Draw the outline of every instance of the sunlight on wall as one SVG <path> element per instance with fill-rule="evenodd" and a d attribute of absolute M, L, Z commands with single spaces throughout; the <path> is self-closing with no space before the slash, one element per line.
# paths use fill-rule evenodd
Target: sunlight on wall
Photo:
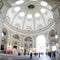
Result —
<path fill-rule="evenodd" d="M 41 52 L 45 53 L 46 51 L 46 39 L 44 35 L 39 35 L 36 39 L 36 52 Z"/>
<path fill-rule="evenodd" d="M 52 46 L 52 51 L 56 51 L 57 50 L 56 46 Z"/>

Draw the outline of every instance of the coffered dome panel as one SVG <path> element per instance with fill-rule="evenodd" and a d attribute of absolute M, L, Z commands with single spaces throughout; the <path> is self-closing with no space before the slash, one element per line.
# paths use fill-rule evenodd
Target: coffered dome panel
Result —
<path fill-rule="evenodd" d="M 10 21 L 7 21 L 11 23 L 9 24 L 11 24 L 17 28 L 25 30 L 32 30 L 30 31 L 35 30 L 42 29 L 49 25 L 53 20 L 53 12 L 51 11 L 52 7 L 46 2 L 41 0 L 17 0 L 19 1 L 14 1 L 16 2 L 12 3 L 12 7 L 9 9 L 8 10 L 6 16 L 10 17 L 9 18 L 8 20 Z"/>

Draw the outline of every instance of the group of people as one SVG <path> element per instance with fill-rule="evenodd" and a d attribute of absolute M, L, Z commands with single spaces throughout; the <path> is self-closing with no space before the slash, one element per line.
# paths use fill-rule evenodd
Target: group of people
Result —
<path fill-rule="evenodd" d="M 56 57 L 56 51 L 51 51 L 53 52 L 48 52 L 47 55 L 51 58 L 52 57 Z"/>
<path fill-rule="evenodd" d="M 48 55 L 51 59 L 51 57 L 55 57 L 56 59 L 56 51 L 51 51 L 53 52 L 47 52 L 46 55 Z M 40 58 L 41 53 L 36 54 L 38 53 L 33 54 L 36 55 L 34 56 L 39 55 Z M 30 60 L 32 59 L 32 53 L 30 53 Z"/>
<path fill-rule="evenodd" d="M 38 55 L 40 58 L 40 53 L 36 54 L 38 53 L 33 54 L 36 56 Z M 32 53 L 30 53 L 30 60 L 32 60 Z"/>
<path fill-rule="evenodd" d="M 56 51 L 51 51 L 53 52 L 47 52 L 46 55 L 47 55 L 51 58 L 52 57 L 56 57 Z M 18 51 L 18 54 L 15 49 L 13 52 L 9 51 L 5 52 L 9 54 L 14 54 L 21 55 Z M 39 53 L 41 52 L 37 53 L 35 51 L 34 55 L 37 56 L 37 54 L 40 58 L 40 55 L 43 55 L 43 53 Z M 27 53 L 29 56 L 30 54 L 30 60 L 32 60 L 32 57 L 33 53 L 31 52 L 32 53 Z M 24 55 L 26 55 L 26 53 L 25 51 Z"/>

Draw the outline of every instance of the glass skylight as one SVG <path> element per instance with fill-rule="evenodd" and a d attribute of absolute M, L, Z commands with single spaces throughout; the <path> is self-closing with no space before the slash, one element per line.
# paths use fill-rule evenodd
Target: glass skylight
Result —
<path fill-rule="evenodd" d="M 18 0 L 18 2 L 17 0 L 15 4 L 18 4 L 16 5 L 24 3 L 24 0 Z"/>
<path fill-rule="evenodd" d="M 39 18 L 38 17 L 41 15 L 39 13 L 35 13 L 35 17 Z"/>
<path fill-rule="evenodd" d="M 42 8 L 41 9 L 40 11 L 43 13 L 46 13 L 46 9 Z"/>
<path fill-rule="evenodd" d="M 22 8 L 18 7 L 15 7 L 14 10 L 16 12 L 17 12 Z"/>
<path fill-rule="evenodd" d="M 41 1 L 41 5 L 43 6 L 47 6 L 48 5 L 47 2 L 43 1 Z"/>
<path fill-rule="evenodd" d="M 29 19 L 33 18 L 32 17 L 32 14 L 28 14 L 27 17 Z"/>
<path fill-rule="evenodd" d="M 21 12 L 19 13 L 20 17 L 24 17 L 25 15 L 25 13 L 23 12 Z"/>

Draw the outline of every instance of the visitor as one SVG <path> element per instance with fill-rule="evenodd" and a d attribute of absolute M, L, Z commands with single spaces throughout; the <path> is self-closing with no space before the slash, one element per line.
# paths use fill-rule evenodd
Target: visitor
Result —
<path fill-rule="evenodd" d="M 40 56 L 40 51 L 39 53 L 39 58 Z"/>
<path fill-rule="evenodd" d="M 29 56 L 29 51 L 28 54 Z"/>
<path fill-rule="evenodd" d="M 18 53 L 19 57 L 21 55 L 19 51 Z"/>
<path fill-rule="evenodd" d="M 48 52 L 48 55 L 51 59 L 51 52 Z"/>
<path fill-rule="evenodd" d="M 32 60 L 32 53 L 30 53 L 30 60 Z"/>

